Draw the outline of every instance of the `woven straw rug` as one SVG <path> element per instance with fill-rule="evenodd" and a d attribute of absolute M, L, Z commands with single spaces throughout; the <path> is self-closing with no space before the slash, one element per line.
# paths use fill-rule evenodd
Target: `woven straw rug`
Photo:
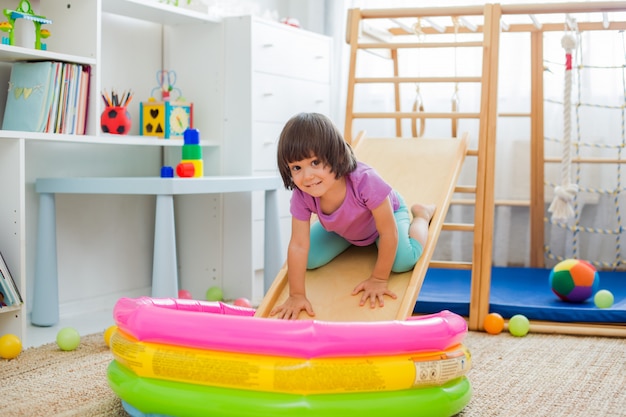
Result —
<path fill-rule="evenodd" d="M 523 338 L 516 338 L 504 333 L 497 336 L 470 332 L 464 343 L 472 351 L 473 369 L 468 374 L 474 390 L 472 400 L 458 417 L 520 416 L 529 417 L 599 417 L 626 416 L 626 340 L 617 338 L 602 338 L 531 334 Z M 121 407 L 120 401 L 108 387 L 106 377 L 106 368 L 112 357 L 103 340 L 102 333 L 82 337 L 80 346 L 73 352 L 63 352 L 54 344 L 29 349 L 13 360 L 0 360 L 0 416 L 31 417 L 47 416 L 70 417 L 128 416 Z"/>

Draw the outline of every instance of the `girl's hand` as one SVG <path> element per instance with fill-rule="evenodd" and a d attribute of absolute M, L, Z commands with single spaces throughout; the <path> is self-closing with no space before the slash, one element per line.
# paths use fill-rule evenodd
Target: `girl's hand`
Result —
<path fill-rule="evenodd" d="M 359 305 L 361 306 L 365 305 L 368 299 L 370 300 L 370 307 L 375 308 L 378 300 L 379 307 L 384 307 L 384 296 L 387 295 L 393 299 L 397 298 L 396 294 L 387 288 L 388 281 L 386 279 L 382 279 L 371 276 L 370 278 L 362 282 L 356 286 L 351 295 L 356 295 L 361 292 L 364 292 L 362 293 Z"/>
<path fill-rule="evenodd" d="M 305 296 L 291 296 L 281 305 L 276 307 L 270 312 L 270 316 L 276 315 L 276 318 L 283 319 L 291 320 L 295 320 L 298 318 L 300 311 L 304 310 L 309 316 L 315 316 L 312 306 L 308 300 Z"/>

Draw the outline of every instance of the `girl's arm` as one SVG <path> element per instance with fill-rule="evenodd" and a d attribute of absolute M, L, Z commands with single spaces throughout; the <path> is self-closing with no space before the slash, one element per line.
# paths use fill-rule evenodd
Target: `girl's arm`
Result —
<path fill-rule="evenodd" d="M 361 296 L 360 305 L 364 305 L 369 298 L 371 307 L 375 309 L 377 302 L 382 308 L 384 305 L 384 296 L 387 295 L 394 299 L 398 296 L 387 288 L 388 280 L 390 275 L 397 250 L 398 240 L 398 233 L 391 202 L 387 197 L 385 201 L 372 211 L 376 224 L 379 235 L 377 260 L 369 278 L 358 285 L 353 291 L 353 295 L 363 292 Z"/>
<path fill-rule="evenodd" d="M 286 319 L 297 319 L 300 311 L 305 310 L 310 316 L 314 316 L 315 314 L 310 303 L 306 297 L 305 280 L 306 268 L 310 243 L 310 222 L 299 220 L 292 218 L 292 227 L 291 236 L 288 248 L 287 261 L 289 289 L 289 297 L 283 304 L 274 308 L 270 313 L 271 316 L 275 315 L 279 318 Z"/>

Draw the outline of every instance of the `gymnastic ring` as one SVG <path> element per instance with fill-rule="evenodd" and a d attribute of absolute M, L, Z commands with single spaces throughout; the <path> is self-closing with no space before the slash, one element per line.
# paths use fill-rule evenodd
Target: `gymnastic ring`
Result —
<path fill-rule="evenodd" d="M 440 352 L 417 352 L 399 355 L 327 358 L 296 358 L 238 353 L 200 349 L 138 341 L 121 331 L 115 331 L 111 338 L 111 350 L 115 360 L 129 369 L 139 377 L 226 388 L 307 395 L 317 394 L 390 391 L 409 389 L 417 389 L 428 386 L 438 386 L 467 374 L 471 366 L 471 358 L 468 350 L 462 345 L 457 345 Z"/>
<path fill-rule="evenodd" d="M 137 298 L 119 298 L 112 313 L 119 329 L 142 341 L 223 351 L 305 358 L 318 357 L 363 356 L 399 354 L 420 351 L 440 351 L 462 342 L 467 332 L 467 323 L 463 317 L 445 310 L 435 314 L 409 317 L 405 320 L 366 322 L 328 322 L 312 320 L 282 320 L 252 317 L 254 310 L 223 305 L 223 303 L 183 299 L 141 297 Z"/>
<path fill-rule="evenodd" d="M 411 122 L 412 132 L 412 137 L 423 137 L 425 130 L 425 122 L 426 122 L 425 118 L 421 117 L 420 120 L 420 127 L 418 131 L 417 126 L 417 118 L 412 118 Z M 424 112 L 424 107 L 422 102 L 416 98 L 413 104 L 412 111 L 415 113 Z"/>
<path fill-rule="evenodd" d="M 441 385 L 407 390 L 360 393 L 304 395 L 241 390 L 185 384 L 185 383 L 139 377 L 130 370 L 114 360 L 108 365 L 107 374 L 109 385 L 121 400 L 129 404 L 142 414 L 131 414 L 135 417 L 148 416 L 152 417 L 177 415 L 211 417 L 256 417 L 261 415 L 276 417 L 321 417 L 341 415 L 343 417 L 379 417 L 383 415 L 392 415 L 396 417 L 449 417 L 457 414 L 469 403 L 472 393 L 471 386 L 467 377 L 461 377 Z"/>

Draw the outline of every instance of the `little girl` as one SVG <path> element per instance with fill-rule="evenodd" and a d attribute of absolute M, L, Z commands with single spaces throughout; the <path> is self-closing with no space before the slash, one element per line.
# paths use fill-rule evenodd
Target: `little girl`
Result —
<path fill-rule="evenodd" d="M 415 204 L 411 207 L 412 221 L 402 197 L 381 178 L 374 169 L 356 159 L 352 149 L 332 122 L 325 116 L 315 113 L 300 113 L 289 120 L 280 135 L 277 155 L 278 167 L 286 188 L 293 191 L 291 202 L 292 228 L 287 257 L 289 296 L 285 302 L 271 310 L 270 315 L 285 319 L 296 319 L 302 309 L 311 316 L 316 315 L 305 293 L 305 272 L 328 263 L 351 245 L 364 246 L 376 243 L 378 247 L 377 259 L 370 276 L 355 287 L 352 295 L 361 293 L 360 306 L 365 305 L 368 300 L 371 308 L 384 307 L 384 296 L 397 297 L 386 285 L 391 272 L 404 272 L 412 269 L 420 257 L 427 239 L 429 224 L 436 206 Z M 318 221 L 311 224 L 312 214 L 317 215 Z"/>

